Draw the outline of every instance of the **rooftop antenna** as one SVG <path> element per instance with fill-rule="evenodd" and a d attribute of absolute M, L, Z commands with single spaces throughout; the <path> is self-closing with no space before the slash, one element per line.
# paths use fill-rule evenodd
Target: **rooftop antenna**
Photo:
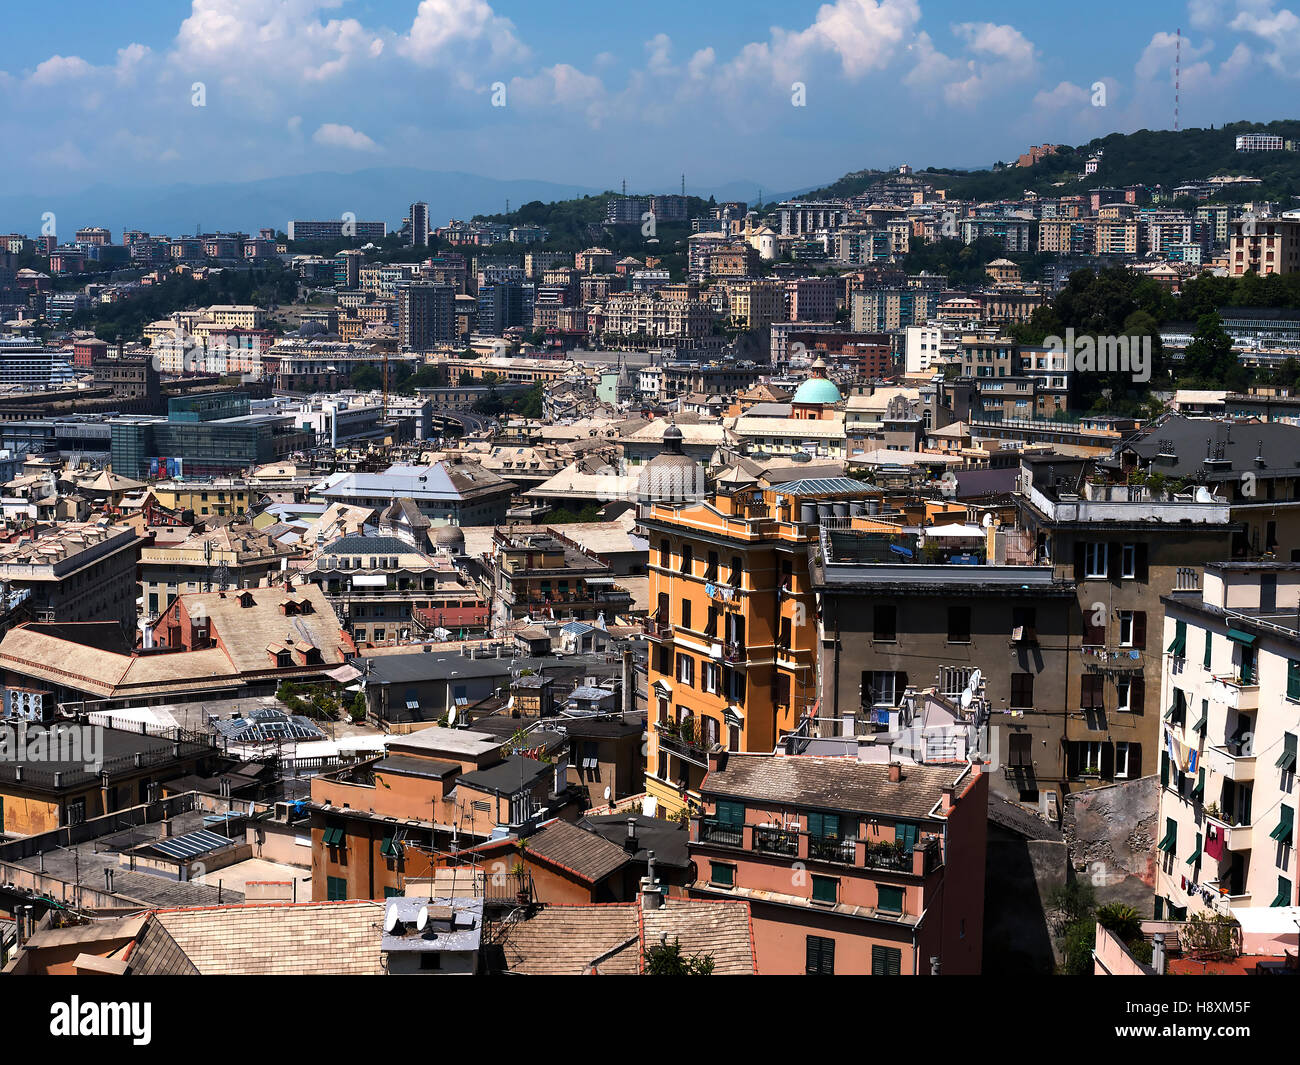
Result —
<path fill-rule="evenodd" d="M 686 195 L 685 184 L 685 176 L 683 171 L 681 178 L 681 192 L 684 197 Z"/>
<path fill-rule="evenodd" d="M 1179 128 L 1180 76 L 1181 64 L 1181 31 L 1179 27 L 1176 31 L 1176 49 L 1175 82 L 1174 131 L 1178 132 Z"/>

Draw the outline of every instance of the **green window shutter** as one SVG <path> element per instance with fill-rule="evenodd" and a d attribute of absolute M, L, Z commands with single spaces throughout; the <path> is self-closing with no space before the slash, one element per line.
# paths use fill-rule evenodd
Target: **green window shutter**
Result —
<path fill-rule="evenodd" d="M 808 832 L 811 837 L 821 837 L 823 834 L 823 815 L 818 812 L 809 812 L 807 816 L 808 824 Z"/>
<path fill-rule="evenodd" d="M 730 887 L 734 886 L 734 880 L 735 866 L 719 863 L 710 863 L 710 879 L 712 883 L 722 886 Z"/>
<path fill-rule="evenodd" d="M 1158 845 L 1159 850 L 1166 853 L 1175 853 L 1177 846 L 1177 823 L 1175 819 L 1171 818 L 1167 818 L 1166 823 L 1166 831 Z"/>
<path fill-rule="evenodd" d="M 716 806 L 716 818 L 718 822 L 729 825 L 740 826 L 744 825 L 745 813 L 744 804 L 730 801 L 719 801 Z"/>
<path fill-rule="evenodd" d="M 1169 757 L 1167 752 L 1162 752 L 1161 757 L 1161 765 L 1160 782 L 1162 787 L 1166 787 L 1169 783 L 1170 769 L 1170 764 Z"/>
<path fill-rule="evenodd" d="M 1197 782 L 1192 791 L 1192 797 L 1197 800 L 1203 800 L 1205 789 L 1205 770 L 1203 767 L 1199 770 Z M 1198 851 L 1199 849 L 1199 835 L 1198 833 Z"/>
<path fill-rule="evenodd" d="M 1294 812 L 1292 807 L 1284 805 L 1280 807 L 1280 823 L 1270 832 L 1270 838 L 1282 842 L 1288 846 L 1292 845 Z"/>
<path fill-rule="evenodd" d="M 1287 688 L 1287 697 L 1294 700 L 1300 700 L 1300 661 L 1294 660 L 1288 660 Z"/>
<path fill-rule="evenodd" d="M 1287 878 L 1279 876 L 1278 883 L 1278 891 L 1276 896 L 1270 905 L 1274 907 L 1287 907 L 1291 905 L 1291 893 L 1292 887 L 1291 883 Z"/>
<path fill-rule="evenodd" d="M 883 912 L 900 914 L 903 912 L 904 888 L 882 884 L 878 886 L 878 899 L 877 908 Z"/>
<path fill-rule="evenodd" d="M 339 846 L 342 842 L 344 837 L 344 829 L 335 827 L 326 829 L 323 837 L 323 841 L 326 846 L 333 847 Z"/>
<path fill-rule="evenodd" d="M 384 898 L 397 897 L 403 897 L 404 893 L 401 889 L 388 886 L 384 886 Z"/>
<path fill-rule="evenodd" d="M 878 945 L 872 945 L 872 975 L 896 976 L 901 974 L 901 950 L 897 948 L 891 948 Z"/>
<path fill-rule="evenodd" d="M 1229 639 L 1245 646 L 1252 646 L 1256 641 L 1257 637 L 1253 635 L 1237 629 L 1229 629 L 1228 634 Z"/>
<path fill-rule="evenodd" d="M 834 975 L 834 953 L 835 941 L 829 937 L 807 936 L 806 941 L 806 975 Z"/>
<path fill-rule="evenodd" d="M 1205 633 L 1203 667 L 1207 670 L 1211 670 L 1212 656 L 1212 645 L 1213 635 L 1208 629 Z"/>
<path fill-rule="evenodd" d="M 1175 634 L 1171 642 L 1167 648 L 1167 652 L 1171 653 L 1176 657 L 1184 657 L 1186 644 L 1186 622 L 1182 620 L 1177 620 L 1175 628 Z"/>
<path fill-rule="evenodd" d="M 1181 921 L 1186 920 L 1187 914 L 1187 907 L 1174 906 L 1171 902 L 1168 908 L 1169 914 L 1169 920 L 1174 921 Z"/>
<path fill-rule="evenodd" d="M 394 837 L 391 833 L 383 837 L 381 848 L 381 854 L 385 856 L 392 856 L 393 850 L 393 841 Z"/>
<path fill-rule="evenodd" d="M 1195 847 L 1193 852 L 1187 861 L 1187 865 L 1194 865 L 1200 862 L 1202 850 L 1202 838 L 1201 833 L 1197 832 L 1195 838 Z"/>
<path fill-rule="evenodd" d="M 1194 731 L 1203 736 L 1208 732 L 1208 711 L 1209 705 L 1208 700 L 1202 698 L 1201 707 L 1201 714 L 1197 722 L 1194 727 Z"/>
<path fill-rule="evenodd" d="M 835 904 L 838 900 L 838 882 L 837 878 L 814 875 L 812 879 L 812 897 L 814 901 Z"/>
<path fill-rule="evenodd" d="M 1154 909 L 1154 917 L 1156 920 L 1160 920 L 1164 919 L 1165 901 L 1162 897 L 1156 897 Z"/>
<path fill-rule="evenodd" d="M 896 827 L 896 839 L 902 843 L 904 853 L 911 854 L 915 846 L 918 836 L 918 828 L 917 824 L 899 823 Z"/>
<path fill-rule="evenodd" d="M 345 878 L 335 877 L 327 877 L 327 901 L 341 901 L 346 899 L 347 895 L 347 886 Z"/>
<path fill-rule="evenodd" d="M 1284 736 L 1284 749 L 1275 764 L 1285 772 L 1294 772 L 1297 764 L 1297 734 L 1287 732 Z"/>

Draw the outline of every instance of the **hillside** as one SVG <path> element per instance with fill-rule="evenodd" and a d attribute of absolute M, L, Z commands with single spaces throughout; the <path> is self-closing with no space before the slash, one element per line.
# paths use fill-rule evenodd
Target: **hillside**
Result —
<path fill-rule="evenodd" d="M 1080 146 L 1068 147 L 1028 168 L 1009 167 L 980 171 L 931 167 L 916 173 L 958 198 L 982 200 L 1017 198 L 1027 189 L 1046 196 L 1078 193 L 1102 185 L 1149 184 L 1172 188 L 1187 182 L 1225 174 L 1260 177 L 1265 185 L 1224 194 L 1224 198 L 1272 198 L 1287 201 L 1300 194 L 1300 151 L 1242 153 L 1235 150 L 1235 136 L 1249 132 L 1269 133 L 1300 142 L 1300 119 L 1261 123 L 1240 122 L 1213 129 L 1162 131 L 1140 130 L 1131 134 L 1111 134 Z M 865 170 L 845 175 L 831 184 L 806 194 L 806 198 L 858 195 L 886 175 L 879 171 Z M 1081 182 L 1078 178 L 1089 156 L 1104 148 L 1098 171 Z"/>

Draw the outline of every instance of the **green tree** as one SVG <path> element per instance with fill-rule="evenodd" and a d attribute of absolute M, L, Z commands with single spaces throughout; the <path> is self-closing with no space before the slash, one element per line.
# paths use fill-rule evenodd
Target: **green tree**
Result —
<path fill-rule="evenodd" d="M 685 956 L 678 937 L 671 943 L 664 941 L 644 951 L 644 975 L 712 975 L 714 971 L 714 960 L 712 954 Z"/>

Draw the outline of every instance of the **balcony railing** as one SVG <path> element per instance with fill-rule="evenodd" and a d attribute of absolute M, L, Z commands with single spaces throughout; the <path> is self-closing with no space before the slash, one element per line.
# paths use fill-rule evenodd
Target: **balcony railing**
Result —
<path fill-rule="evenodd" d="M 727 641 L 722 646 L 722 655 L 724 660 L 729 663 L 742 663 L 745 657 L 745 645 L 736 641 Z"/>
<path fill-rule="evenodd" d="M 799 848 L 797 831 L 791 831 L 770 826 L 756 826 L 753 831 L 753 850 L 765 853 L 793 857 L 798 855 Z"/>
<path fill-rule="evenodd" d="M 660 640 L 667 640 L 672 638 L 673 634 L 673 627 L 669 623 L 651 619 L 647 619 L 643 624 L 643 630 L 646 636 Z"/>
<path fill-rule="evenodd" d="M 661 748 L 691 763 L 707 768 L 707 749 L 702 742 L 694 739 L 684 739 L 680 736 L 657 730 L 658 741 Z"/>
<path fill-rule="evenodd" d="M 701 818 L 700 835 L 702 841 L 737 847 L 742 846 L 744 832 L 743 825 L 719 821 L 714 818 Z"/>
<path fill-rule="evenodd" d="M 827 837 L 809 836 L 809 858 L 816 860 L 853 864 L 855 859 L 856 840 L 851 838 L 841 839 Z"/>

